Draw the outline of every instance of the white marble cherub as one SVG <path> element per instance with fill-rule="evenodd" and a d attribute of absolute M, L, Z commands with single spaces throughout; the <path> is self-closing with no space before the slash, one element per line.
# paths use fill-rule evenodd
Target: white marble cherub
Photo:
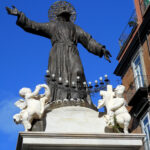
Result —
<path fill-rule="evenodd" d="M 115 124 L 115 120 L 113 119 L 116 119 L 117 124 L 122 128 L 124 129 L 124 133 L 128 133 L 128 129 L 129 123 L 131 119 L 131 117 L 125 105 L 126 103 L 124 97 L 123 99 L 123 95 L 125 88 L 123 85 L 118 85 L 115 90 L 110 92 L 111 91 L 101 91 L 100 93 L 103 98 L 102 100 L 99 100 L 98 104 L 98 108 L 105 106 L 107 110 L 107 115 L 105 115 L 106 122 L 108 126 L 109 127 L 113 127 Z M 112 92 L 112 96 L 110 96 L 111 93 Z M 112 98 L 108 98 L 109 96 Z M 113 96 L 114 94 L 114 98 Z"/>
<path fill-rule="evenodd" d="M 114 114 L 113 110 L 112 112 L 110 108 L 112 104 L 111 103 L 112 99 L 114 98 L 115 94 L 113 90 L 112 85 L 107 85 L 107 91 L 100 91 L 100 97 L 101 95 L 103 99 L 101 99 L 98 101 L 98 105 L 97 108 L 99 109 L 105 106 L 106 110 L 107 110 L 107 114 L 104 116 L 107 126 L 111 128 L 114 126 Z"/>
<path fill-rule="evenodd" d="M 41 119 L 43 116 L 45 108 L 45 106 L 48 101 L 50 97 L 50 92 L 49 87 L 45 84 L 41 84 L 37 85 L 33 93 L 30 88 L 24 88 L 20 89 L 19 93 L 21 97 L 23 97 L 25 100 L 20 99 L 20 100 L 15 103 L 15 105 L 21 109 L 21 112 L 13 116 L 14 121 L 18 124 L 20 123 L 24 125 L 25 129 L 25 131 L 29 131 L 31 129 L 32 125 L 33 118 L 34 119 Z M 45 93 L 43 94 L 39 94 L 39 93 L 42 87 L 43 88 L 45 89 Z"/>

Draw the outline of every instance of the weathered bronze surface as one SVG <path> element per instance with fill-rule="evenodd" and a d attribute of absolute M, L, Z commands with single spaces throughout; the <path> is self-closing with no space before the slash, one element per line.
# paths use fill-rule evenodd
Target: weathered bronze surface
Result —
<path fill-rule="evenodd" d="M 87 82 L 86 81 L 83 68 L 79 55 L 79 53 L 77 48 L 77 44 L 80 43 L 90 52 L 100 57 L 104 56 L 110 63 L 109 57 L 112 57 L 108 50 L 105 49 L 105 47 L 98 43 L 87 33 L 78 26 L 73 23 L 75 21 L 76 15 L 75 10 L 71 4 L 65 1 L 56 1 L 51 7 L 49 11 L 49 17 L 51 21 L 47 23 L 39 23 L 32 21 L 25 16 L 23 12 L 18 11 L 18 9 L 13 6 L 12 9 L 7 7 L 6 9 L 8 14 L 17 16 L 18 17 L 17 21 L 17 25 L 24 29 L 25 31 L 45 37 L 50 39 L 52 44 L 52 48 L 50 53 L 48 65 L 49 79 L 50 80 L 52 79 L 52 75 L 55 75 L 55 79 L 57 82 L 60 76 L 62 79 L 62 83 L 65 87 L 66 80 L 68 80 L 68 86 L 71 87 L 73 82 L 77 83 L 77 78 L 79 75 L 80 81 L 78 81 L 79 87 L 83 89 L 83 82 Z M 50 102 L 58 100 L 62 100 L 66 98 L 70 100 L 71 98 L 75 99 L 82 99 L 90 104 L 91 104 L 91 100 L 88 94 L 80 94 L 79 92 L 75 92 L 63 89 L 58 86 L 54 86 L 50 84 L 52 82 L 48 82 L 51 92 L 51 97 Z"/>

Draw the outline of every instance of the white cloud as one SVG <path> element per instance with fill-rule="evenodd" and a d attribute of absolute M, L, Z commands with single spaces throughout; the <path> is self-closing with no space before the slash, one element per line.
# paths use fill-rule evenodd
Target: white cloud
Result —
<path fill-rule="evenodd" d="M 16 125 L 13 120 L 13 115 L 19 112 L 19 109 L 13 104 L 20 98 L 18 97 L 9 96 L 12 94 L 9 95 L 9 93 L 7 98 L 5 97 L 6 98 L 2 97 L 4 98 L 1 97 L 0 102 L 0 131 L 8 134 L 13 134 L 11 133 L 22 131 L 24 130 L 22 126 L 23 125 Z"/>

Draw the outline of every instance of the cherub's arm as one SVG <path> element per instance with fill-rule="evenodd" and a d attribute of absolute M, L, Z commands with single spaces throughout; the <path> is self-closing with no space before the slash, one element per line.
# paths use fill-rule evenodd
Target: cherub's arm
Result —
<path fill-rule="evenodd" d="M 41 85 L 37 85 L 34 91 L 34 92 L 31 93 L 29 98 L 33 98 L 37 96 L 39 93 L 39 92 L 41 89 L 42 88 Z"/>
<path fill-rule="evenodd" d="M 48 86 L 49 85 L 43 84 L 40 85 L 40 86 L 45 89 L 45 93 L 40 95 L 42 97 L 46 96 L 48 99 L 50 96 L 50 90 Z"/>
<path fill-rule="evenodd" d="M 43 98 L 47 100 L 50 96 L 50 92 L 49 87 L 45 84 L 41 84 L 37 85 L 34 91 L 34 93 L 33 91 L 30 95 L 30 98 L 36 97 L 38 94 L 40 99 L 41 98 Z M 40 92 L 41 88 L 44 88 L 45 89 L 45 93 L 43 94 L 41 94 L 39 95 L 39 90 Z"/>
<path fill-rule="evenodd" d="M 110 106 L 110 110 L 113 111 L 114 111 L 118 109 L 124 105 L 124 98 L 114 98 L 113 104 Z"/>
<path fill-rule="evenodd" d="M 98 102 L 97 110 L 98 109 L 99 109 L 105 106 L 105 103 L 104 99 L 100 99 Z"/>

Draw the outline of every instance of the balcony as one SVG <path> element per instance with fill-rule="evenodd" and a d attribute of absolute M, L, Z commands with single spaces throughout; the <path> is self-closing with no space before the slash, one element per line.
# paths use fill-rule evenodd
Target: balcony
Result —
<path fill-rule="evenodd" d="M 119 41 L 120 49 L 123 49 L 124 46 L 125 48 L 125 46 L 128 42 L 132 36 L 137 26 L 137 19 L 136 12 L 134 9 L 133 13 L 132 13 L 127 25 L 125 27 L 120 37 L 119 36 Z"/>
<path fill-rule="evenodd" d="M 150 0 L 139 0 L 141 12 L 144 17 L 144 15 L 145 13 L 150 4 Z"/>
<path fill-rule="evenodd" d="M 126 90 L 124 94 L 125 94 L 125 99 L 126 99 L 128 104 L 132 106 L 133 105 L 131 104 L 135 102 L 131 102 L 133 100 L 138 101 L 138 99 L 140 99 L 144 97 L 147 97 L 148 95 L 150 84 L 150 76 L 148 75 L 144 75 L 146 76 L 138 76 L 135 78 L 134 79 L 130 84 L 128 89 Z"/>

